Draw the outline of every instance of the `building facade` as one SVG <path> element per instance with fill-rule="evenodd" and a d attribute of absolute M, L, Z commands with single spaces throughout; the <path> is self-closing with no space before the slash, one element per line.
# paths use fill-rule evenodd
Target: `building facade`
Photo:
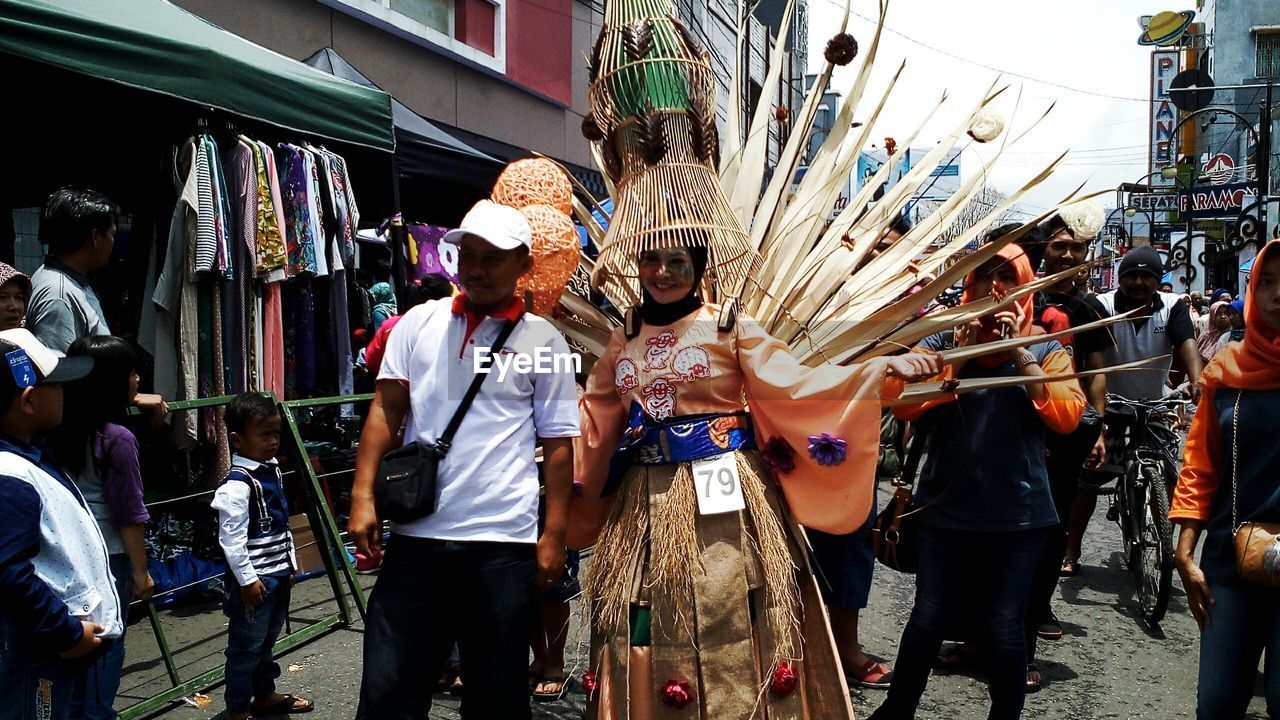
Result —
<path fill-rule="evenodd" d="M 1225 114 L 1208 114 L 1197 118 L 1199 135 L 1195 148 L 1194 171 L 1185 175 L 1198 187 L 1248 187 L 1234 216 L 1223 217 L 1222 237 L 1227 241 L 1224 248 L 1234 259 L 1219 258 L 1217 273 L 1225 278 L 1234 275 L 1235 265 L 1250 259 L 1256 249 L 1253 243 L 1239 247 L 1240 234 L 1249 235 L 1248 228 L 1239 227 L 1241 219 L 1261 217 L 1256 199 L 1258 188 L 1274 197 L 1280 187 L 1280 144 L 1277 140 L 1277 116 L 1274 105 L 1280 102 L 1280 3 L 1257 0 L 1201 0 L 1197 18 L 1204 23 L 1206 46 L 1198 65 L 1209 73 L 1217 86 L 1251 86 L 1216 91 L 1213 106 L 1226 107 L 1243 116 L 1244 121 Z M 1266 227 L 1252 234 L 1252 238 L 1275 237 L 1280 206 L 1271 201 L 1266 212 Z M 1268 155 L 1266 186 L 1259 188 L 1259 160 Z M 1267 85 L 1272 84 L 1272 107 L 1268 117 L 1262 117 Z M 1264 123 L 1270 126 L 1270 148 L 1260 149 Z"/>
<path fill-rule="evenodd" d="M 468 143 L 498 158 L 508 159 L 536 151 L 566 163 L 577 178 L 600 197 L 606 192 L 580 127 L 587 108 L 588 77 L 586 63 L 603 22 L 603 0 L 174 0 L 178 5 L 242 37 L 296 59 L 303 59 L 329 46 L 354 67 L 408 107 Z M 735 45 L 737 4 L 726 0 L 677 0 L 678 9 L 711 51 L 721 85 L 720 114 L 722 124 L 728 113 L 728 87 Z M 754 16 L 749 24 L 752 87 L 759 88 L 774 45 L 767 24 Z M 801 88 L 784 76 L 787 103 L 797 104 Z M 788 62 L 797 78 L 803 76 L 803 58 Z"/>

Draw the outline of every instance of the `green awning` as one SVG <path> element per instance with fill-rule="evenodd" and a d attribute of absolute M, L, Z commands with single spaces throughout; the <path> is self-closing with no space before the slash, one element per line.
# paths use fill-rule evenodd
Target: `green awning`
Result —
<path fill-rule="evenodd" d="M 175 97 L 294 131 L 389 151 L 395 149 L 390 100 L 387 93 L 334 77 L 234 35 L 164 0 L 0 0 L 0 50 L 83 74 Z"/>

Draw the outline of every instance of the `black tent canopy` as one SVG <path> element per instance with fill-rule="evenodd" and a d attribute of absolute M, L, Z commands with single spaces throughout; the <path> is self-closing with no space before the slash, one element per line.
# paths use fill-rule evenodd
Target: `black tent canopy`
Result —
<path fill-rule="evenodd" d="M 428 221 L 444 225 L 455 224 L 473 202 L 488 195 L 494 182 L 504 166 L 504 162 L 463 142 L 392 97 L 391 112 L 396 144 L 395 158 L 396 172 L 401 184 L 401 209 L 407 219 Z M 333 49 L 325 47 L 304 60 L 306 64 L 349 81 L 372 88 L 378 87 Z"/>

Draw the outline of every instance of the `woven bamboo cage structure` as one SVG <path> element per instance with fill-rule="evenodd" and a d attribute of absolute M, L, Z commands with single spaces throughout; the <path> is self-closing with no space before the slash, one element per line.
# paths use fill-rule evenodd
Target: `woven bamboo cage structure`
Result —
<path fill-rule="evenodd" d="M 670 0 L 620 0 L 607 4 L 604 26 L 593 50 L 590 67 L 589 113 L 583 123 L 584 136 L 599 143 L 604 168 L 616 191 L 616 206 L 591 280 L 610 297 L 637 297 L 639 289 L 635 264 L 643 251 L 677 247 L 705 247 L 709 266 L 704 279 L 704 297 L 720 300 L 739 295 L 748 276 L 758 268 L 760 259 L 722 190 L 718 174 L 719 140 L 716 125 L 715 78 L 708 53 L 676 16 Z"/>

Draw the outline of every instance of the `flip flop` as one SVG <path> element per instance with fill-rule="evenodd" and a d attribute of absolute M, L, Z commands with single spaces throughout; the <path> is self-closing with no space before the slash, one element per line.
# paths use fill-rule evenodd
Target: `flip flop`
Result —
<path fill-rule="evenodd" d="M 1064 560 L 1060 570 L 1060 577 L 1068 578 L 1077 576 L 1081 570 L 1081 564 L 1079 560 L 1072 561 L 1068 560 Z"/>
<path fill-rule="evenodd" d="M 874 689 L 885 689 L 891 685 L 893 671 L 885 665 L 869 659 L 867 663 L 857 670 L 852 678 L 856 684 L 862 687 Z"/>
<path fill-rule="evenodd" d="M 1041 671 L 1035 663 L 1029 663 L 1027 667 L 1026 692 L 1031 693 L 1038 692 L 1043 686 L 1043 677 Z M 1031 677 L 1034 673 L 1035 678 Z"/>
<path fill-rule="evenodd" d="M 314 710 L 314 705 L 312 701 L 289 694 L 284 694 L 280 700 L 273 704 L 264 708 L 255 708 L 251 709 L 253 716 L 292 714 L 301 714 L 308 713 Z M 304 704 L 300 706 L 295 703 L 301 700 Z"/>
<path fill-rule="evenodd" d="M 557 676 L 545 676 L 538 678 L 538 682 L 531 694 L 534 701 L 546 703 L 559 701 L 565 693 L 567 688 L 567 678 L 562 675 Z M 558 690 L 554 692 L 548 691 L 538 691 L 537 687 L 550 684 L 558 685 Z"/>

